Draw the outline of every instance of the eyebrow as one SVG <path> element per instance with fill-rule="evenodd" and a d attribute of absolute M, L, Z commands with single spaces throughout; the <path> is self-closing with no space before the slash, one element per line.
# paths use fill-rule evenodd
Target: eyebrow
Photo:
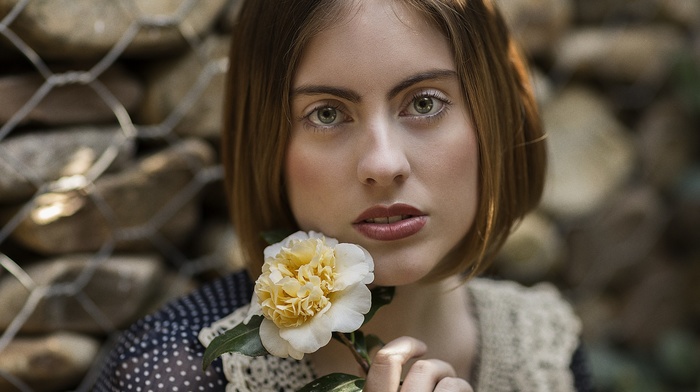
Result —
<path fill-rule="evenodd" d="M 400 92 L 422 81 L 444 79 L 457 77 L 457 71 L 445 69 L 436 69 L 412 75 L 396 84 L 387 94 L 387 99 L 392 99 L 397 96 Z M 355 103 L 362 101 L 362 96 L 354 90 L 337 87 L 321 85 L 303 85 L 292 90 L 292 96 L 301 95 L 319 95 L 323 94 L 332 95 L 349 101 Z"/>

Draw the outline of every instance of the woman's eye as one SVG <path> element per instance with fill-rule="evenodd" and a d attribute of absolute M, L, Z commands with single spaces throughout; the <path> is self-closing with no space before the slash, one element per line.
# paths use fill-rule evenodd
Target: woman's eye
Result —
<path fill-rule="evenodd" d="M 337 118 L 337 111 L 335 108 L 328 107 L 317 110 L 316 115 L 317 118 L 322 124 L 327 125 L 334 123 Z"/>
<path fill-rule="evenodd" d="M 313 125 L 323 127 L 332 126 L 337 124 L 343 122 L 345 118 L 343 113 L 338 108 L 331 106 L 324 106 L 314 109 L 307 117 L 308 121 L 312 123 Z"/>
<path fill-rule="evenodd" d="M 419 97 L 413 101 L 413 106 L 416 111 L 421 114 L 427 114 L 431 112 L 434 106 L 433 98 L 429 97 Z"/>
<path fill-rule="evenodd" d="M 416 117 L 430 117 L 441 113 L 449 102 L 441 97 L 432 95 L 419 95 L 414 97 L 405 110 L 405 115 Z"/>

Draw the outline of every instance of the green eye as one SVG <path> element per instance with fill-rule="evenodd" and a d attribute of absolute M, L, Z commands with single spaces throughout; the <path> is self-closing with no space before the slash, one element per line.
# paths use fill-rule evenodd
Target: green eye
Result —
<path fill-rule="evenodd" d="M 325 107 L 318 110 L 316 116 L 319 122 L 325 125 L 329 125 L 334 123 L 337 118 L 337 109 L 330 107 Z"/>
<path fill-rule="evenodd" d="M 422 114 L 426 114 L 431 112 L 434 106 L 433 98 L 429 97 L 422 97 L 415 99 L 413 104 L 414 108 L 418 113 Z"/>

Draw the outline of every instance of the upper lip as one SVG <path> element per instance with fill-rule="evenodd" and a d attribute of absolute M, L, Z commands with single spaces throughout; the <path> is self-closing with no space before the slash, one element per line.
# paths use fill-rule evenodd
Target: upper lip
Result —
<path fill-rule="evenodd" d="M 425 215 L 422 211 L 415 207 L 405 204 L 397 203 L 389 206 L 379 205 L 371 207 L 363 212 L 355 219 L 354 224 L 362 223 L 368 220 L 400 216 L 404 219 L 415 216 L 421 216 Z"/>

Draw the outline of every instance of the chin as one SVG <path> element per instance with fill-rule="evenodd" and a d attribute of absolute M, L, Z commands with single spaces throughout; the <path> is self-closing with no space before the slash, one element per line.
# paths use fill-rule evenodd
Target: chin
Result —
<path fill-rule="evenodd" d="M 372 286 L 402 286 L 420 282 L 427 276 L 429 271 L 392 271 L 394 272 L 386 271 L 385 272 L 374 270 L 375 278 L 371 285 Z"/>
<path fill-rule="evenodd" d="M 383 251 L 374 249 L 368 251 L 372 254 L 374 250 L 374 278 L 373 285 L 380 286 L 401 286 L 424 282 L 434 269 L 439 264 L 442 259 L 442 253 L 432 248 L 430 252 L 426 252 L 414 247 L 407 250 L 402 249 L 398 250 Z"/>

